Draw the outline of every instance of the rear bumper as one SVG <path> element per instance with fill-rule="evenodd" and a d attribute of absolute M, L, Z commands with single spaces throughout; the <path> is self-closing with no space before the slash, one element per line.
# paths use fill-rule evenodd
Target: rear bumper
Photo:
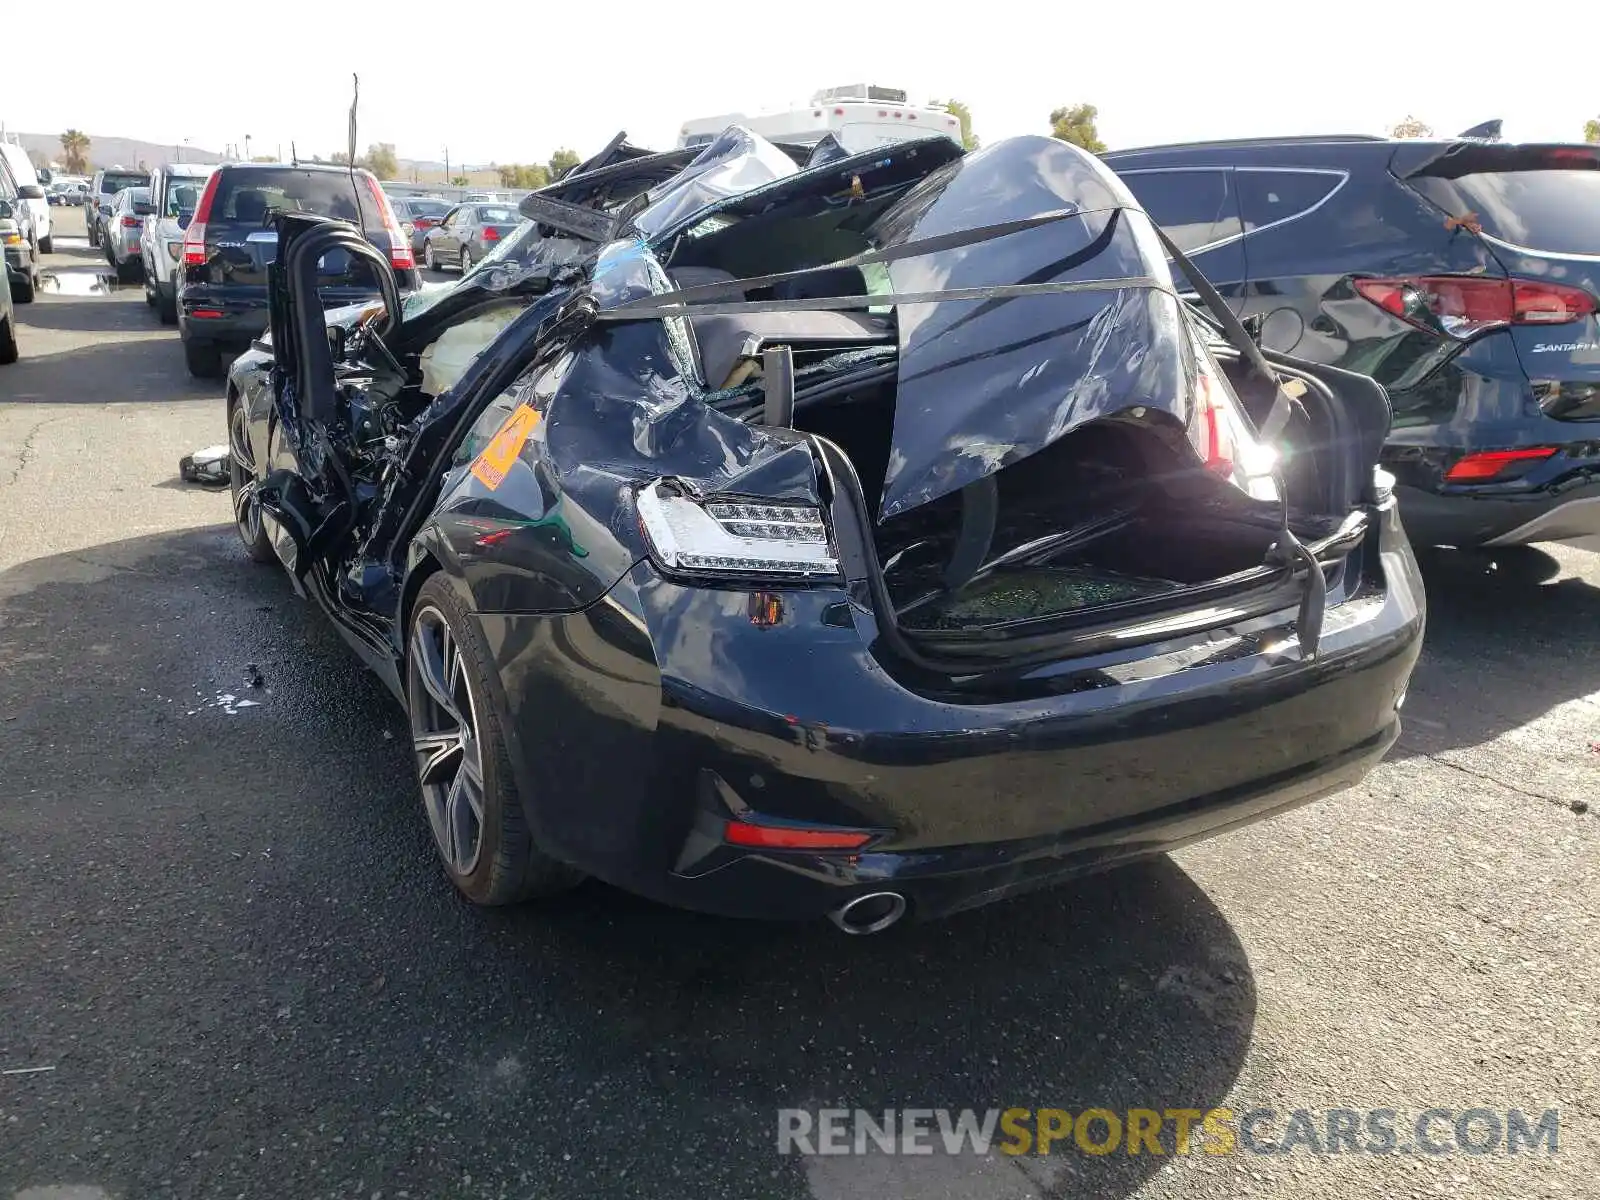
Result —
<path fill-rule="evenodd" d="M 1404 487 L 1397 488 L 1403 522 L 1411 540 L 1418 545 L 1445 545 L 1461 547 L 1501 546 L 1574 539 L 1600 535 L 1600 479 L 1577 478 L 1561 486 L 1517 492 L 1483 490 L 1442 493 Z"/>
<path fill-rule="evenodd" d="M 756 916 L 772 919 L 811 919 L 837 910 L 855 896 L 888 890 L 906 897 L 910 914 L 923 920 L 948 915 L 1164 853 L 1286 812 L 1357 784 L 1377 763 L 1399 735 L 1398 716 L 1364 742 L 1343 753 L 1245 787 L 1146 812 L 1065 838 L 1053 836 L 1014 842 L 949 847 L 927 854 L 869 853 L 856 855 L 742 854 L 701 874 L 673 873 L 657 897 L 683 907 L 730 916 Z"/>
<path fill-rule="evenodd" d="M 755 627 L 745 593 L 677 587 L 641 563 L 603 602 L 568 615 L 479 614 L 496 665 L 500 711 L 531 827 L 550 852 L 609 882 L 670 903 L 726 915 L 797 919 L 821 916 L 866 891 L 900 891 L 917 915 L 935 916 L 1186 844 L 1307 802 L 1359 781 L 1399 734 L 1398 710 L 1420 647 L 1425 607 L 1417 569 L 1391 504 L 1364 546 L 1369 582 L 1328 613 L 1319 658 L 1303 660 L 1287 613 L 1169 643 L 1060 664 L 1025 698 L 976 703 L 915 690 L 890 677 L 869 652 L 870 631 L 840 594 L 827 589 L 784 593 L 781 623 Z M 751 852 L 721 843 L 722 821 L 742 812 L 745 817 L 886 831 L 856 853 Z"/>
<path fill-rule="evenodd" d="M 25 242 L 23 244 L 5 247 L 5 261 L 8 277 L 23 280 L 31 278 L 35 265 L 34 257 L 31 246 Z"/>
<path fill-rule="evenodd" d="M 263 335 L 270 322 L 265 289 L 184 288 L 179 295 L 178 302 L 184 335 L 189 341 L 244 345 Z"/>

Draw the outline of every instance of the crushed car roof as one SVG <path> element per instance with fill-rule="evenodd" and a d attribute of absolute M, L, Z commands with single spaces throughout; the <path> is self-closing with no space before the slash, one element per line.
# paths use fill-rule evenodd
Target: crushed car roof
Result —
<path fill-rule="evenodd" d="M 1043 449 L 1088 422 L 1133 410 L 1187 425 L 1192 392 L 1188 326 L 1154 228 L 1120 180 L 1105 165 L 1074 146 L 1041 135 L 1008 139 L 968 154 L 944 137 L 905 142 L 842 158 L 832 150 L 803 167 L 790 150 L 735 126 L 681 165 L 681 151 L 653 156 L 616 142 L 584 167 L 526 199 L 523 214 L 550 224 L 557 241 L 588 243 L 587 261 L 603 266 L 587 285 L 606 320 L 825 308 L 894 310 L 898 355 L 896 408 L 880 520 L 935 500 Z M 861 228 L 850 230 L 863 251 L 841 258 L 821 251 L 783 279 L 822 281 L 844 269 L 871 268 L 865 295 L 836 296 L 815 288 L 802 300 L 750 299 L 779 276 L 738 278 L 719 285 L 675 289 L 667 271 L 685 238 L 697 241 L 702 262 L 729 228 L 748 238 L 763 224 L 860 209 Z M 549 248 L 533 230 L 508 247 L 472 278 L 496 291 L 550 265 Z"/>

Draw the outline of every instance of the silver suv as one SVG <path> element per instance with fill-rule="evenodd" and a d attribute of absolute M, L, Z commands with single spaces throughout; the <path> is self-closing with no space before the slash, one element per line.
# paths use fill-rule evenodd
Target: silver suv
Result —
<path fill-rule="evenodd" d="M 148 186 L 150 172 L 117 167 L 96 172 L 84 201 L 87 235 L 91 247 L 101 247 L 106 222 L 109 218 L 116 193 L 128 187 Z"/>

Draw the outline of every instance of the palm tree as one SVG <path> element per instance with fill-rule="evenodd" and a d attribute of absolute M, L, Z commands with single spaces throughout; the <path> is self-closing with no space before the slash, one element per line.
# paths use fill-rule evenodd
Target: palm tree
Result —
<path fill-rule="evenodd" d="M 87 152 L 91 143 L 89 136 L 76 129 L 69 129 L 60 135 L 60 141 L 64 154 L 64 167 L 69 174 L 82 174 L 87 168 Z"/>

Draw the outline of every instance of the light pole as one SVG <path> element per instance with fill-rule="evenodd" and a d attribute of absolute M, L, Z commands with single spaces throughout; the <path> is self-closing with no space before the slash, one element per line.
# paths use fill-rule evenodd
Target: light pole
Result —
<path fill-rule="evenodd" d="M 251 135 L 247 134 L 245 136 L 245 146 L 244 161 L 250 161 L 251 157 Z"/>

